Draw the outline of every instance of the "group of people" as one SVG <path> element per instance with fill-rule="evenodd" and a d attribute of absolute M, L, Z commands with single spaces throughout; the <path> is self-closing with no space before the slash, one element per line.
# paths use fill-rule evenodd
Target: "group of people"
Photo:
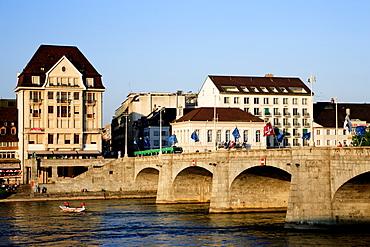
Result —
<path fill-rule="evenodd" d="M 45 187 L 39 187 L 37 184 L 35 187 L 35 193 L 46 193 L 47 192 L 47 188 Z"/>

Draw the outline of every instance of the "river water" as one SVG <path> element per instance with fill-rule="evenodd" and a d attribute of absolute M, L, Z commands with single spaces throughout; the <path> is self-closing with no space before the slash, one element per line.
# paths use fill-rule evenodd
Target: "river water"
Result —
<path fill-rule="evenodd" d="M 18 202 L 0 203 L 0 246 L 370 246 L 370 230 L 345 232 L 319 232 L 293 231 L 284 229 L 285 213 L 214 214 L 208 214 L 208 204 L 190 204 L 156 205 L 154 199 L 124 199 L 120 200 L 93 200 L 85 201 L 87 210 L 81 213 L 64 213 L 57 207 L 63 203 L 59 201 L 35 202 Z M 69 201 L 72 207 L 80 205 L 81 201 Z"/>

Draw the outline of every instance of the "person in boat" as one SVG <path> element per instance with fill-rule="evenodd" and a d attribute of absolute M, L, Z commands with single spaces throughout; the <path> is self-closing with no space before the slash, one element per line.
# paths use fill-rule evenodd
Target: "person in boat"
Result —
<path fill-rule="evenodd" d="M 64 203 L 66 207 L 70 207 L 69 203 L 68 202 L 64 202 Z"/>

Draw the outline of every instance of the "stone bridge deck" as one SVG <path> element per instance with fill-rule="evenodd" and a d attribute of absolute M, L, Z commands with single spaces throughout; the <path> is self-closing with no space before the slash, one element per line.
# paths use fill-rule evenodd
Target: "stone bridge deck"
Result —
<path fill-rule="evenodd" d="M 317 226 L 365 223 L 370 223 L 370 148 L 331 148 L 306 147 L 294 149 L 268 149 L 241 151 L 223 151 L 200 153 L 171 154 L 147 157 L 123 158 L 114 160 L 99 168 L 90 168 L 88 172 L 68 181 L 56 181 L 55 190 L 63 190 L 60 188 L 86 188 L 91 191 L 100 189 L 113 190 L 134 190 L 138 191 L 157 190 L 157 203 L 195 203 L 210 202 L 210 213 L 218 213 L 286 210 L 286 228 L 313 228 Z"/>

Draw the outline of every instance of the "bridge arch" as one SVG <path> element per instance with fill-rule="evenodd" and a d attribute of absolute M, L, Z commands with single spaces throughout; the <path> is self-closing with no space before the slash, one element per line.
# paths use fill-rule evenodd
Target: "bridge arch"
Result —
<path fill-rule="evenodd" d="M 135 183 L 137 190 L 146 190 L 151 191 L 155 190 L 155 192 L 158 188 L 159 174 L 159 170 L 154 168 L 148 167 L 138 171 L 140 172 L 136 175 L 135 182 Z"/>
<path fill-rule="evenodd" d="M 339 188 L 335 193 L 333 199 L 333 213 L 336 223 L 340 224 L 357 223 L 369 223 L 370 213 L 369 201 L 370 195 L 370 172 L 365 172 L 354 177 L 350 179 L 341 186 Z M 368 220 L 365 222 L 364 219 Z"/>
<path fill-rule="evenodd" d="M 289 196 L 290 192 L 291 174 L 279 168 L 268 166 L 253 166 L 243 171 L 231 181 L 230 190 L 230 205 L 233 211 L 247 212 L 248 211 L 281 211 L 287 209 Z"/>
<path fill-rule="evenodd" d="M 196 166 L 190 166 L 192 167 L 187 167 L 179 172 L 174 179 L 172 189 L 173 187 L 174 202 L 194 203 L 202 203 L 209 202 L 211 198 L 212 186 L 212 182 L 213 174 L 209 170 L 202 167 Z"/>

